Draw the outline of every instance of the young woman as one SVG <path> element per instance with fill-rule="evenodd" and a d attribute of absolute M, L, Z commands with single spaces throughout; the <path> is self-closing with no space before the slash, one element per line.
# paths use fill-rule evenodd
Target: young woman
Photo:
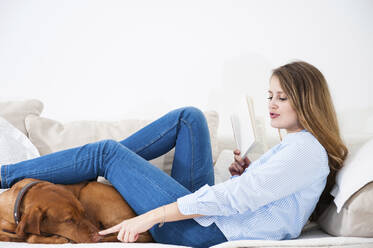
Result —
<path fill-rule="evenodd" d="M 70 184 L 103 176 L 108 179 L 121 194 L 139 216 L 123 221 L 119 219 L 117 225 L 100 232 L 101 235 L 118 232 L 118 240 L 125 242 L 135 242 L 139 233 L 149 230 L 156 242 L 197 247 L 208 247 L 228 240 L 247 239 L 285 239 L 296 238 L 312 214 L 312 219 L 316 220 L 323 209 L 323 205 L 331 202 L 329 191 L 334 182 L 335 174 L 341 167 L 347 154 L 347 150 L 340 137 L 336 116 L 326 81 L 320 71 L 313 66 L 304 62 L 294 62 L 275 69 L 270 80 L 269 95 L 269 113 L 272 127 L 287 130 L 287 134 L 281 142 L 252 163 L 246 158 L 240 158 L 240 151 L 235 151 L 235 161 L 229 168 L 232 178 L 226 182 L 214 185 L 214 178 L 209 133 L 205 119 L 201 111 L 193 107 L 180 108 L 172 111 L 120 142 L 106 140 L 50 154 L 34 159 L 1 167 L 1 187 L 6 188 L 24 178 L 35 178 L 62 184 Z M 175 153 L 171 177 L 152 165 L 148 161 L 168 152 L 174 147 Z"/>

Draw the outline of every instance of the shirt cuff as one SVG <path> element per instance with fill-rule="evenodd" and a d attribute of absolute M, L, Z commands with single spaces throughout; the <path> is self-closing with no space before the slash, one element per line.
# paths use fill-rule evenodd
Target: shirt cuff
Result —
<path fill-rule="evenodd" d="M 180 212 L 184 215 L 198 214 L 198 206 L 196 197 L 194 193 L 190 194 L 189 194 L 177 199 L 177 201 L 178 207 Z"/>
<path fill-rule="evenodd" d="M 197 196 L 193 193 L 192 193 L 177 199 L 177 203 L 179 211 L 184 215 L 198 214 L 198 209 Z M 193 218 L 196 222 L 202 226 L 206 227 L 209 226 L 214 223 L 216 219 L 215 216 L 201 216 L 199 217 Z"/>

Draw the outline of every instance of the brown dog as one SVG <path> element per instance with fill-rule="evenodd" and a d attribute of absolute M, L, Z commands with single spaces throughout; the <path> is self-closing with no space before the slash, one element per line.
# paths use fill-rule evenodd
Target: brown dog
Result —
<path fill-rule="evenodd" d="M 98 231 L 118 224 L 121 221 L 136 216 L 134 212 L 123 199 L 119 193 L 111 186 L 96 182 L 87 182 L 70 185 L 59 185 L 51 183 L 45 181 L 41 181 L 30 188 L 24 196 L 20 204 L 20 220 L 17 226 L 13 213 L 15 203 L 19 192 L 29 183 L 35 181 L 40 181 L 33 179 L 24 179 L 11 187 L 11 188 L 0 195 L 0 241 L 8 241 L 38 243 L 65 243 L 69 242 L 80 243 L 105 242 L 110 241 L 118 241 L 115 235 L 103 237 L 98 235 Z M 137 242 L 149 242 L 153 241 L 149 233 L 147 232 L 139 235 Z"/>

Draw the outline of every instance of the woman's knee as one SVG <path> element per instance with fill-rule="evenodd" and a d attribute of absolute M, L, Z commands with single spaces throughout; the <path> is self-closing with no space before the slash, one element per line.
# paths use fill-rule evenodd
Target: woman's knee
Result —
<path fill-rule="evenodd" d="M 183 116 L 182 119 L 186 119 L 194 121 L 205 122 L 206 122 L 206 119 L 204 114 L 199 108 L 191 106 L 187 106 L 189 107 L 184 107 L 182 111 L 183 112 Z"/>
<path fill-rule="evenodd" d="M 112 139 L 105 139 L 97 142 L 95 143 L 98 145 L 99 149 L 101 149 L 103 154 L 109 154 L 115 152 L 121 144 L 119 142 Z"/>

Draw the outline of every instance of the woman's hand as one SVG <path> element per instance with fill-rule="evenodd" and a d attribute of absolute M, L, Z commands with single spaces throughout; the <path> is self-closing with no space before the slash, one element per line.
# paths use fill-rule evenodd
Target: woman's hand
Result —
<path fill-rule="evenodd" d="M 112 227 L 105 230 L 99 232 L 100 235 L 104 235 L 119 232 L 117 237 L 119 241 L 126 242 L 135 242 L 138 238 L 139 234 L 144 232 L 148 230 L 156 224 L 171 221 L 176 221 L 180 220 L 189 219 L 202 216 L 197 214 L 191 215 L 184 215 L 179 211 L 178 207 L 177 202 L 172 202 L 174 203 L 167 204 L 147 212 L 143 214 L 133 218 L 125 220 L 118 224 Z"/>
<path fill-rule="evenodd" d="M 240 155 L 240 150 L 238 149 L 236 149 L 233 151 L 234 155 L 234 160 L 235 160 L 229 167 L 229 171 L 232 176 L 237 175 L 241 175 L 248 166 L 250 165 L 251 161 L 246 157 L 242 159 Z"/>
<path fill-rule="evenodd" d="M 99 232 L 100 235 L 105 235 L 113 233 L 118 232 L 118 234 L 117 239 L 122 242 L 135 242 L 138 238 L 139 234 L 145 232 L 151 228 L 157 222 L 154 222 L 147 214 L 143 214 L 130 219 L 127 219 L 116 225 L 112 227 L 105 230 Z"/>

